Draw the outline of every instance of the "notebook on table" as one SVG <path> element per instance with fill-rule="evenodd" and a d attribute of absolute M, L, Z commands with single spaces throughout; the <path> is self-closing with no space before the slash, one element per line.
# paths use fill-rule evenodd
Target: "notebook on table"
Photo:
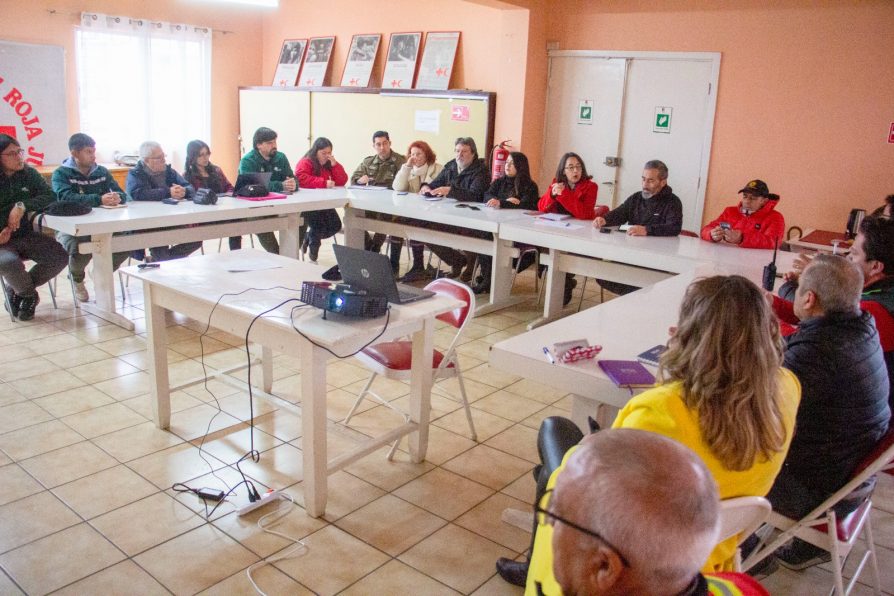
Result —
<path fill-rule="evenodd" d="M 639 361 L 625 360 L 599 360 L 599 366 L 618 387 L 635 388 L 652 387 L 655 383 L 655 378 Z"/>
<path fill-rule="evenodd" d="M 660 356 L 668 349 L 666 345 L 660 344 L 641 353 L 637 356 L 637 360 L 641 363 L 658 367 Z"/>

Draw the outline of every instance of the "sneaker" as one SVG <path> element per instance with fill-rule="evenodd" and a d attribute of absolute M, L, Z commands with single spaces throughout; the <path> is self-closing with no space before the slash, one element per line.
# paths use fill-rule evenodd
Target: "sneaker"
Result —
<path fill-rule="evenodd" d="M 24 296 L 20 297 L 20 303 L 18 311 L 18 319 L 21 321 L 28 321 L 34 318 L 36 307 L 40 301 L 40 297 L 37 293 L 32 296 Z"/>
<path fill-rule="evenodd" d="M 789 569 L 799 571 L 820 564 L 831 561 L 831 554 L 827 551 L 814 546 L 802 540 L 795 538 L 788 544 L 776 550 L 775 556 L 783 566 Z"/>
<path fill-rule="evenodd" d="M 75 282 L 74 286 L 75 290 L 75 296 L 79 302 L 89 302 L 89 294 L 84 282 Z"/>
<path fill-rule="evenodd" d="M 8 312 L 10 312 L 13 317 L 17 318 L 19 313 L 20 305 L 22 299 L 14 291 L 11 286 L 7 286 L 6 289 L 7 297 L 7 301 L 5 301 L 5 306 Z"/>

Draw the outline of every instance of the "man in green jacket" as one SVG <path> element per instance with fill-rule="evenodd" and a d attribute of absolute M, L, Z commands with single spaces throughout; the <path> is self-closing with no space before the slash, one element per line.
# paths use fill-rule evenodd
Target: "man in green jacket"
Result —
<path fill-rule="evenodd" d="M 253 139 L 253 148 L 240 160 L 239 173 L 271 173 L 268 189 L 273 192 L 282 192 L 291 193 L 297 190 L 298 186 L 288 159 L 283 153 L 277 151 L 277 133 L 268 127 L 261 127 L 254 132 Z M 279 247 L 278 242 L 273 231 L 257 234 L 258 239 L 265 250 L 272 253 L 279 253 Z"/>
<path fill-rule="evenodd" d="M 70 137 L 68 144 L 71 155 L 53 173 L 52 181 L 53 189 L 60 200 L 80 202 L 95 207 L 116 207 L 127 202 L 127 195 L 120 187 L 109 171 L 103 166 L 96 163 L 95 140 L 83 133 L 76 133 Z M 75 287 L 75 297 L 82 302 L 88 302 L 89 294 L 84 283 L 86 267 L 92 258 L 92 254 L 80 254 L 78 250 L 79 244 L 88 242 L 92 239 L 88 236 L 76 237 L 56 231 L 56 238 L 69 254 L 69 272 Z M 113 266 L 116 270 L 129 256 L 129 252 L 113 253 Z"/>
<path fill-rule="evenodd" d="M 67 264 L 68 256 L 62 246 L 52 238 L 34 231 L 25 217 L 26 212 L 36 212 L 42 210 L 55 200 L 52 190 L 40 174 L 33 168 L 25 164 L 24 151 L 15 138 L 5 134 L 0 134 L 0 238 L 0 274 L 6 282 L 6 307 L 14 318 L 24 321 L 33 319 L 39 298 L 36 288 L 54 278 Z M 31 260 L 36 263 L 30 270 L 25 271 L 24 260 Z"/>

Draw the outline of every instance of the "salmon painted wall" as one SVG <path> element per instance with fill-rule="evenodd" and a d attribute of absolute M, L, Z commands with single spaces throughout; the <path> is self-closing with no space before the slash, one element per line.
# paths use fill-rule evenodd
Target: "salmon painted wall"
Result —
<path fill-rule="evenodd" d="M 608 49 L 654 51 L 720 51 L 722 58 L 712 153 L 706 197 L 705 218 L 712 218 L 736 198 L 736 191 L 751 178 L 762 178 L 783 198 L 779 206 L 788 224 L 835 230 L 843 229 L 851 207 L 874 208 L 882 204 L 884 195 L 894 192 L 894 144 L 887 144 L 888 129 L 894 120 L 894 78 L 889 69 L 894 50 L 894 4 L 890 0 L 828 1 L 787 0 L 669 1 L 636 0 L 567 0 L 560 11 L 551 11 L 546 37 L 560 42 L 560 49 Z"/>
<path fill-rule="evenodd" d="M 230 176 L 235 174 L 240 156 L 237 139 L 239 125 L 238 116 L 238 86 L 260 85 L 261 59 L 261 11 L 255 8 L 174 0 L 156 0 L 150 3 L 137 0 L 34 0 L 30 2 L 5 2 L 2 11 L 3 29 L 0 37 L 10 41 L 56 45 L 65 47 L 66 91 L 65 105 L 71 134 L 79 129 L 75 50 L 75 28 L 79 22 L 81 12 L 97 12 L 114 15 L 139 17 L 207 26 L 214 28 L 212 46 L 211 137 L 208 141 L 214 152 L 213 160 Z M 110 84 L 114 84 L 114 73 L 110 73 Z M 182 164 L 173 164 L 178 171 L 182 169 Z"/>
<path fill-rule="evenodd" d="M 496 140 L 511 139 L 527 150 L 523 136 L 522 115 L 525 108 L 525 70 L 528 41 L 528 11 L 502 2 L 489 2 L 392 0 L 383 11 L 384 5 L 358 0 L 333 0 L 323 9 L 311 11 L 294 3 L 281 1 L 279 10 L 266 16 L 263 25 L 263 84 L 269 85 L 272 80 L 283 39 L 335 35 L 337 39 L 330 66 L 329 84 L 339 85 L 352 35 L 362 33 L 382 33 L 383 37 L 371 79 L 371 86 L 378 86 L 383 72 L 390 33 L 414 31 L 461 31 L 461 38 L 450 88 L 492 91 L 497 92 Z M 372 114 L 368 131 L 358 131 L 358 142 L 368 143 L 368 133 L 385 125 L 377 124 Z M 397 147 L 404 148 L 412 139 L 394 139 Z M 439 162 L 447 161 L 453 157 L 438 155 Z M 486 149 L 479 144 L 479 154 L 483 157 Z M 536 147 L 539 152 L 539 138 Z"/>

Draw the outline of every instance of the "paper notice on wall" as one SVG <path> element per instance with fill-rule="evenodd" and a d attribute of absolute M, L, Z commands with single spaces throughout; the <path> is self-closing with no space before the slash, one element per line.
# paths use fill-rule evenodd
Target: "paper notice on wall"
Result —
<path fill-rule="evenodd" d="M 416 132 L 429 132 L 435 134 L 439 134 L 440 110 L 415 110 L 415 122 L 414 127 Z"/>

